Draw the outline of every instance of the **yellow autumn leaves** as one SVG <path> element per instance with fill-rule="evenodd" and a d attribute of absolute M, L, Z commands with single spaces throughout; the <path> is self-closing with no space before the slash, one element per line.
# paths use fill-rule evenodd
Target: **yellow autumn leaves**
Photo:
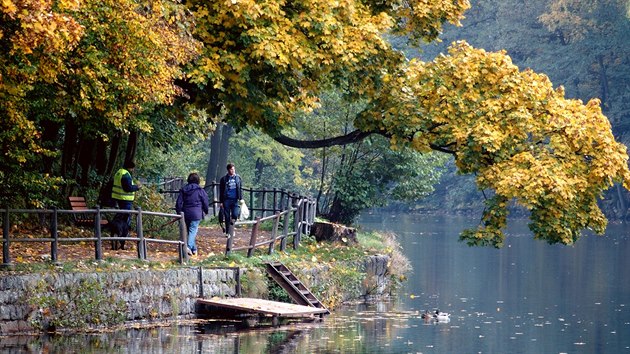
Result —
<path fill-rule="evenodd" d="M 5 72 L 0 83 L 0 94 L 16 89 L 22 95 L 31 95 L 34 85 L 49 84 L 56 85 L 57 97 L 50 97 L 51 101 L 58 100 L 50 110 L 66 107 L 86 119 L 94 117 L 105 117 L 118 128 L 125 129 L 125 121 L 131 122 L 134 115 L 142 113 L 149 105 L 172 102 L 174 98 L 181 93 L 173 80 L 183 76 L 182 66 L 197 54 L 200 46 L 187 32 L 188 15 L 183 7 L 160 1 L 149 1 L 141 12 L 136 2 L 107 0 L 103 1 L 2 0 L 1 15 L 6 22 L 2 25 L 4 39 L 11 45 L 11 52 L 0 57 Z M 19 95 L 10 99 L 20 99 Z"/>
<path fill-rule="evenodd" d="M 403 58 L 400 53 L 392 49 L 384 35 L 393 32 L 415 36 L 429 41 L 435 39 L 445 21 L 456 23 L 463 17 L 463 12 L 470 6 L 468 1 L 426 1 L 360 2 L 352 0 L 307 0 L 284 1 L 225 0 L 221 1 L 191 1 L 187 3 L 195 14 L 196 24 L 195 35 L 205 44 L 204 52 L 188 72 L 191 81 L 215 89 L 219 100 L 228 108 L 228 119 L 242 121 L 269 131 L 277 130 L 280 125 L 291 122 L 292 111 L 312 109 L 316 105 L 318 94 L 332 83 L 342 83 L 352 92 L 365 97 L 374 96 L 382 74 L 399 65 Z"/>
<path fill-rule="evenodd" d="M 602 113 L 597 99 L 585 104 L 578 100 L 565 99 L 562 88 L 554 90 L 547 77 L 528 70 L 519 71 L 504 52 L 488 53 L 462 42 L 452 45 L 448 56 L 441 56 L 429 63 L 414 61 L 396 78 L 387 78 L 387 89 L 380 98 L 380 110 L 368 115 L 363 127 L 378 128 L 388 133 L 393 144 L 410 144 L 419 150 L 436 147 L 453 153 L 460 172 L 477 174 L 478 187 L 493 191 L 498 199 L 489 203 L 485 227 L 467 235 L 474 240 L 488 240 L 495 246 L 502 244 L 503 238 L 500 228 L 504 225 L 505 203 L 499 201 L 513 199 L 532 211 L 532 227 L 537 237 L 552 242 L 573 243 L 586 227 L 602 233 L 607 223 L 597 205 L 597 200 L 614 182 L 629 181 L 626 147 L 614 140 L 608 120 Z M 413 75 L 408 72 L 419 72 L 423 75 Z"/>

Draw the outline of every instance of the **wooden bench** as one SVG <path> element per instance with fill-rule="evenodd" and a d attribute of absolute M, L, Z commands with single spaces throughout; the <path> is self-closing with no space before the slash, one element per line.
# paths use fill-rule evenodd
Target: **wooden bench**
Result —
<path fill-rule="evenodd" d="M 75 224 L 79 226 L 89 227 L 93 227 L 95 223 L 95 214 L 87 213 L 74 213 L 73 216 Z M 87 203 L 84 196 L 69 196 L 68 199 L 72 211 L 84 211 L 90 209 L 87 205 Z M 100 223 L 102 227 L 103 226 L 108 224 L 108 219 L 101 219 Z"/>

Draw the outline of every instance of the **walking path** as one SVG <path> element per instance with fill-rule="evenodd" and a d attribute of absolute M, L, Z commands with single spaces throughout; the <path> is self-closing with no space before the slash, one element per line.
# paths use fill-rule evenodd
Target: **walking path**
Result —
<path fill-rule="evenodd" d="M 197 237 L 198 255 L 191 258 L 195 260 L 202 260 L 211 255 L 225 254 L 227 240 L 220 227 L 214 225 L 207 227 L 200 227 Z M 10 250 L 11 262 L 15 264 L 26 263 L 40 263 L 50 259 L 50 244 L 45 242 L 34 242 L 24 243 L 10 243 Z M 89 261 L 95 259 L 94 242 L 74 242 L 72 243 L 60 243 L 58 250 L 58 260 L 62 262 L 82 260 Z M 177 261 L 177 250 L 175 246 L 155 243 L 147 243 L 147 252 L 148 260 L 152 262 L 166 262 Z M 126 241 L 126 250 L 111 250 L 111 245 L 109 241 L 103 241 L 103 255 L 104 259 L 109 257 L 125 259 L 137 259 L 136 242 Z M 237 228 L 234 241 L 234 247 L 249 245 L 251 230 Z M 259 237 L 264 237 L 270 233 L 263 231 Z M 103 235 L 110 236 L 106 230 Z M 91 237 L 91 233 L 84 236 Z M 89 233 L 90 231 L 82 230 Z"/>

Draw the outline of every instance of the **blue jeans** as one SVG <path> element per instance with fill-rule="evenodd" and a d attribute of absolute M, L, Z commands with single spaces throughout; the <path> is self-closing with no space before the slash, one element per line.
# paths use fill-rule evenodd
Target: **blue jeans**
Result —
<path fill-rule="evenodd" d="M 234 220 L 238 219 L 240 215 L 240 205 L 237 199 L 226 199 L 224 202 L 225 214 L 226 220 L 226 224 L 231 221 Z"/>
<path fill-rule="evenodd" d="M 196 237 L 198 230 L 199 225 L 201 220 L 194 220 L 187 222 L 188 234 L 188 238 L 187 243 L 188 247 L 192 252 L 196 253 L 197 249 L 196 244 Z"/>

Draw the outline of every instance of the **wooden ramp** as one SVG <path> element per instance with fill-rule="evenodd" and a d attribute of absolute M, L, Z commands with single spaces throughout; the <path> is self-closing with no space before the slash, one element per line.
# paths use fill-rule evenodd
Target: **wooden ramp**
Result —
<path fill-rule="evenodd" d="M 266 269 L 268 273 L 287 293 L 291 297 L 293 301 L 300 305 L 317 308 L 323 310 L 325 315 L 330 313 L 322 303 L 311 292 L 285 265 L 280 262 L 266 262 Z"/>
<path fill-rule="evenodd" d="M 214 298 L 210 299 L 197 299 L 198 305 L 203 305 L 209 307 L 209 311 L 214 313 L 215 315 L 224 314 L 227 312 L 231 313 L 237 317 L 244 316 L 258 315 L 287 318 L 312 317 L 329 313 L 327 309 L 316 308 L 312 307 L 273 301 L 253 298 Z"/>

